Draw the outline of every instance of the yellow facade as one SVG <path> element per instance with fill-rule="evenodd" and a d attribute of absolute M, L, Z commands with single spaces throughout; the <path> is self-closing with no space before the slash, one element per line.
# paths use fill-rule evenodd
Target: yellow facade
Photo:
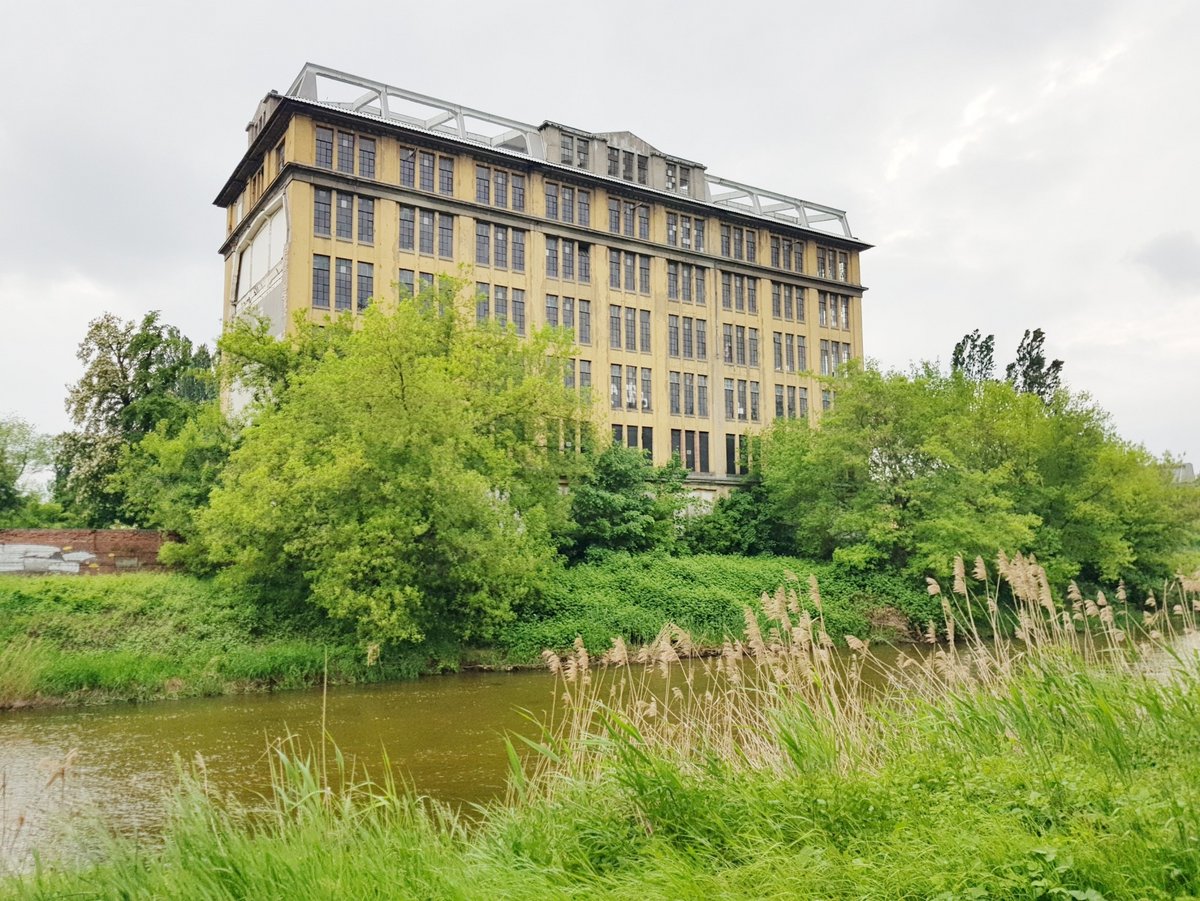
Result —
<path fill-rule="evenodd" d="M 227 207 L 225 321 L 248 311 L 268 316 L 281 331 L 299 310 L 318 318 L 338 312 L 338 300 L 359 309 L 360 275 L 370 272 L 373 298 L 394 297 L 399 280 L 446 273 L 488 286 L 488 316 L 497 317 L 496 286 L 505 289 L 508 322 L 513 323 L 519 292 L 523 292 L 525 331 L 563 319 L 568 298 L 578 345 L 576 385 L 590 366 L 591 391 L 620 441 L 647 447 L 656 463 L 665 463 L 677 450 L 697 490 L 718 489 L 737 478 L 739 444 L 777 418 L 777 389 L 782 393 L 783 415 L 816 417 L 824 403 L 819 372 L 862 354 L 861 242 L 632 182 L 362 117 L 287 102 L 272 94 L 253 127 L 251 148 L 216 202 Z M 478 166 L 488 167 L 488 202 L 481 201 Z M 476 226 L 488 225 L 487 262 L 483 262 Z M 321 305 L 323 262 L 328 262 L 328 306 Z M 524 209 L 514 208 L 516 180 L 523 179 Z M 523 234 L 524 266 L 516 267 L 516 234 Z M 496 172 L 504 173 L 504 205 L 499 205 Z M 337 287 L 349 264 L 350 296 Z M 785 269 L 781 251 L 790 244 L 795 262 Z M 610 201 L 617 202 L 617 233 L 611 232 Z M 591 271 L 586 281 L 580 277 L 584 251 Z M 431 156 L 433 183 L 421 182 Z M 703 178 L 703 168 L 689 163 L 693 180 Z M 697 223 L 703 225 L 704 247 L 697 247 Z M 373 172 L 362 151 L 373 146 Z M 599 136 L 587 136 L 599 151 L 606 146 Z M 727 398 L 727 379 L 733 383 L 732 413 Z M 700 357 L 700 322 L 704 322 L 704 356 Z M 614 394 L 613 373 L 620 366 L 620 385 Z M 619 254 L 613 286 L 612 253 Z M 591 326 L 584 332 L 584 303 Z M 698 391 L 706 386 L 703 412 Z M 647 153 L 654 168 L 664 163 Z"/>

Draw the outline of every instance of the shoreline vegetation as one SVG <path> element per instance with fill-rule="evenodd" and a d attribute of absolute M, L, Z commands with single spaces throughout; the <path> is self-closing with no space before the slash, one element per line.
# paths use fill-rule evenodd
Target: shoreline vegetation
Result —
<path fill-rule="evenodd" d="M 940 630 L 959 639 L 890 665 L 851 635 L 847 655 L 832 654 L 831 604 L 815 581 L 791 575 L 755 609 L 742 608 L 743 630 L 698 669 L 677 665 L 696 645 L 684 629 L 666 628 L 642 655 L 643 667 L 619 638 L 604 652 L 577 644 L 567 655 L 546 654 L 562 698 L 540 741 L 510 742 L 511 779 L 508 797 L 469 818 L 404 791 L 387 773 L 373 783 L 352 772 L 336 750 L 280 744 L 271 759 L 274 797 L 244 808 L 208 782 L 200 761 L 173 798 L 168 833 L 152 848 L 129 836 L 97 835 L 93 858 L 40 863 L 36 872 L 0 881 L 0 897 L 368 897 L 383 887 L 401 897 L 890 898 L 1168 899 L 1200 896 L 1200 655 L 1195 652 L 1200 585 L 1182 582 L 1123 623 L 1104 593 L 1052 596 L 1045 572 L 1028 558 L 1000 558 L 996 579 L 981 560 L 970 569 L 957 560 L 952 583 L 930 583 L 928 595 L 944 615 Z M 1000 618 L 1011 595 L 1016 636 L 1006 639 Z M 976 622 L 1002 637 L 988 642 Z"/>
<path fill-rule="evenodd" d="M 606 561 L 564 568 L 526 608 L 481 646 L 431 641 L 416 646 L 380 646 L 307 605 L 264 604 L 258 596 L 227 581 L 176 574 L 138 574 L 77 577 L 13 577 L 0 580 L 0 709 L 138 701 L 316 687 L 327 674 L 329 685 L 388 681 L 468 668 L 508 669 L 539 665 L 543 649 L 569 649 L 578 637 L 590 646 L 603 646 L 616 634 L 637 646 L 651 643 L 667 623 L 675 623 L 693 635 L 698 646 L 717 654 L 727 636 L 741 631 L 743 603 L 780 583 L 789 572 L 817 577 L 826 595 L 826 614 L 837 634 L 896 641 L 917 635 L 925 621 L 939 614 L 936 602 L 903 578 L 847 574 L 833 566 L 788 558 L 681 557 L 617 555 Z"/>

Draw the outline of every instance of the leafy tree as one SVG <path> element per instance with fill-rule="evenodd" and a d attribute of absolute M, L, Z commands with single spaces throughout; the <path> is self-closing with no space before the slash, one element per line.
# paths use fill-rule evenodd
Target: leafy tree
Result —
<path fill-rule="evenodd" d="M 31 471 L 48 464 L 51 458 L 51 442 L 44 436 L 37 433 L 29 423 L 17 417 L 0 417 L 0 525 L 13 526 L 34 526 L 55 524 L 62 512 L 44 504 L 37 492 L 26 485 L 25 480 Z"/>
<path fill-rule="evenodd" d="M 1006 379 L 1021 392 L 1035 395 L 1048 402 L 1060 386 L 1063 361 L 1056 359 L 1047 364 L 1044 352 L 1044 332 L 1039 328 L 1032 331 L 1026 330 L 1017 350 L 1016 359 L 1006 367 Z"/>
<path fill-rule="evenodd" d="M 687 517 L 684 522 L 684 541 L 691 552 L 743 556 L 770 555 L 785 555 L 792 553 L 794 545 L 787 525 L 778 517 L 757 470 L 746 481 L 742 487 L 735 488 L 729 495 L 718 499 L 709 513 Z"/>
<path fill-rule="evenodd" d="M 552 532 L 565 527 L 567 503 L 559 489 L 560 479 L 583 468 L 583 456 L 570 448 L 590 430 L 590 408 L 577 392 L 564 387 L 565 362 L 574 348 L 565 332 L 543 330 L 524 339 L 496 325 L 478 327 L 458 296 L 464 283 L 445 279 L 418 298 L 369 308 L 338 351 L 289 376 L 287 388 L 247 426 L 199 522 L 199 535 L 212 562 L 228 565 L 237 577 L 306 596 L 333 615 L 350 620 L 370 637 L 403 643 L 435 638 L 483 639 L 512 615 L 512 608 L 534 592 L 555 555 Z"/>
<path fill-rule="evenodd" d="M 1086 398 L 1059 391 L 1045 401 L 1006 382 L 991 381 L 978 384 L 925 367 L 911 374 L 853 371 L 838 379 L 838 402 L 815 431 L 800 423 L 776 423 L 764 440 L 762 479 L 775 514 L 790 526 L 796 551 L 862 568 L 903 568 L 915 575 L 947 572 L 954 554 L 992 556 L 998 551 L 1034 553 L 1057 582 L 1072 578 L 1147 584 L 1173 574 L 1179 551 L 1195 534 L 1195 513 L 1172 491 L 1166 466 L 1116 435 L 1107 416 Z"/>
<path fill-rule="evenodd" d="M 576 560 L 622 551 L 634 553 L 673 547 L 677 536 L 677 521 L 684 505 L 683 484 L 687 473 L 677 461 L 658 468 L 651 465 L 641 451 L 613 443 L 596 456 L 593 470 L 572 486 L 571 515 L 574 525 L 570 532 L 567 553 Z"/>
<path fill-rule="evenodd" d="M 85 367 L 80 380 L 68 388 L 66 406 L 78 429 L 59 438 L 55 454 L 54 496 L 90 526 L 101 527 L 117 522 L 134 523 L 119 483 L 118 469 L 126 450 L 162 424 L 171 436 L 204 404 L 215 402 L 217 386 L 212 355 L 203 345 L 198 348 L 175 327 L 162 323 L 158 312 L 149 312 L 139 321 L 124 321 L 111 313 L 92 320 L 76 354 Z"/>
<path fill-rule="evenodd" d="M 963 377 L 973 382 L 984 382 L 992 379 L 994 374 L 994 335 L 989 334 L 986 338 L 981 337 L 981 332 L 977 329 L 962 338 L 955 346 L 951 360 L 951 371 L 962 373 Z"/>
<path fill-rule="evenodd" d="M 212 357 L 205 347 L 196 348 L 176 327 L 162 323 L 157 310 L 146 314 L 140 322 L 124 321 L 109 312 L 91 322 L 76 355 L 85 368 L 80 380 L 68 388 L 67 409 L 78 428 L 95 435 L 116 435 L 129 440 L 153 430 L 161 420 L 181 424 L 197 404 L 217 398 Z"/>
<path fill-rule="evenodd" d="M 200 562 L 196 516 L 207 505 L 209 496 L 233 449 L 239 426 L 224 415 L 216 401 L 202 405 L 180 428 L 172 430 L 165 420 L 135 444 L 125 445 L 122 458 L 110 484 L 118 489 L 123 499 L 123 512 L 134 524 L 176 534 L 187 542 L 183 545 L 173 544 L 164 546 L 177 562 Z"/>

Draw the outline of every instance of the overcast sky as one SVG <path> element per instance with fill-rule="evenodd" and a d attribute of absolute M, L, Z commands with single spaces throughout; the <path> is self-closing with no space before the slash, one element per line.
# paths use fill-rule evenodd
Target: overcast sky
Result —
<path fill-rule="evenodd" d="M 0 24 L 0 412 L 22 416 L 47 432 L 65 429 L 64 385 L 79 376 L 74 351 L 90 319 L 107 310 L 129 318 L 154 308 L 196 340 L 212 341 L 220 326 L 223 214 L 210 203 L 245 148 L 244 126 L 268 89 L 286 90 L 306 59 L 534 124 L 548 118 L 594 131 L 631 130 L 661 150 L 705 163 L 712 173 L 844 209 L 857 236 L 877 246 L 863 258 L 865 351 L 887 368 L 948 356 L 957 338 L 975 328 L 996 334 L 1000 366 L 1011 358 L 1024 328 L 1042 327 L 1072 389 L 1087 391 L 1113 415 L 1120 434 L 1159 452 L 1200 456 L 1200 102 L 1200 4 L 1192 2 L 829 2 L 379 3 L 41 3 L 4 2 Z"/>

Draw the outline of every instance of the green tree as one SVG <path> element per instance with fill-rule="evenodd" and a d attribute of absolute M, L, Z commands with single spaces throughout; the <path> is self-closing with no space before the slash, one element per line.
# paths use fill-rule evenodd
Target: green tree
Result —
<path fill-rule="evenodd" d="M 121 489 L 118 469 L 128 449 L 161 425 L 173 436 L 199 408 L 216 399 L 217 386 L 213 357 L 204 345 L 198 348 L 175 327 L 161 322 L 159 312 L 149 312 L 137 323 L 107 313 L 91 322 L 76 354 L 85 369 L 80 379 L 68 389 L 66 406 L 78 429 L 58 438 L 55 454 L 54 497 L 93 528 L 134 521 Z"/>
<path fill-rule="evenodd" d="M 200 537 L 212 561 L 257 584 L 304 595 L 335 616 L 354 621 L 365 635 L 399 643 L 434 638 L 483 639 L 512 615 L 512 608 L 535 591 L 555 555 L 551 532 L 565 527 L 567 503 L 558 486 L 584 466 L 583 456 L 572 449 L 590 429 L 590 406 L 564 384 L 565 363 L 574 348 L 567 335 L 554 329 L 535 332 L 526 340 L 496 325 L 476 327 L 459 296 L 464 283 L 446 279 L 417 298 L 370 307 L 339 351 L 290 376 L 288 386 L 245 430 L 199 522 Z"/>
<path fill-rule="evenodd" d="M 1034 553 L 1058 583 L 1070 578 L 1147 585 L 1172 575 L 1181 551 L 1195 535 L 1195 511 L 1172 488 L 1167 465 L 1117 436 L 1107 415 L 1086 397 L 1059 390 L 1046 400 L 1001 381 L 970 382 L 957 373 L 948 377 L 927 366 L 911 374 L 852 371 L 837 379 L 837 403 L 816 431 L 801 423 L 778 423 L 766 434 L 762 458 L 763 483 L 775 514 L 791 528 L 797 552 L 863 567 L 903 568 L 915 575 L 947 572 L 955 554 L 992 556 L 998 551 Z"/>
<path fill-rule="evenodd" d="M 35 526 L 56 524 L 62 512 L 45 505 L 37 491 L 26 484 L 26 478 L 34 471 L 51 463 L 52 442 L 38 432 L 27 422 L 17 417 L 0 417 L 0 526 Z"/>
<path fill-rule="evenodd" d="M 1015 360 L 1006 367 L 1006 379 L 1021 392 L 1035 395 L 1048 402 L 1060 386 L 1063 361 L 1056 359 L 1047 363 L 1044 351 L 1044 331 L 1039 328 L 1032 331 L 1027 329 L 1018 347 Z"/>
<path fill-rule="evenodd" d="M 579 560 L 611 552 L 641 552 L 657 549 L 669 550 L 674 547 L 680 515 L 684 506 L 683 485 L 686 473 L 677 460 L 661 467 L 650 465 L 642 451 L 612 443 L 596 456 L 593 470 L 572 486 L 571 505 L 572 528 L 566 550 L 571 559 Z"/>
<path fill-rule="evenodd" d="M 977 329 L 962 338 L 955 346 L 951 360 L 951 371 L 961 373 L 968 381 L 979 382 L 991 380 L 994 375 L 994 335 L 981 336 L 981 332 Z"/>

